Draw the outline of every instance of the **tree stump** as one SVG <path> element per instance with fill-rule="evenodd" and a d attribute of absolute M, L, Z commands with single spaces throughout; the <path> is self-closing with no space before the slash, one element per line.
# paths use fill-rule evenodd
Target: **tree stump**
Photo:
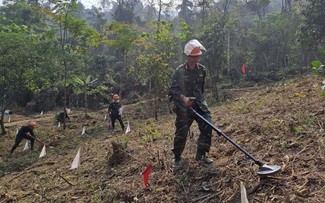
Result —
<path fill-rule="evenodd" d="M 122 144 L 113 141 L 112 144 L 113 151 L 112 155 L 108 158 L 108 164 L 110 167 L 114 167 L 124 162 L 127 157 L 127 153 L 126 153 L 124 148 Z"/>

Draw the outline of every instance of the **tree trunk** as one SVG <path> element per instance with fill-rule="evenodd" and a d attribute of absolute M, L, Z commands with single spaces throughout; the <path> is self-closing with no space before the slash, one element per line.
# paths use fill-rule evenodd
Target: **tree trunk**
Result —
<path fill-rule="evenodd" d="M 87 91 L 86 87 L 87 89 L 86 85 L 85 83 L 83 89 L 84 87 L 84 92 L 83 90 L 84 94 L 84 96 L 85 108 L 84 106 L 85 110 L 84 108 L 85 114 L 85 119 L 89 118 L 88 117 L 88 113 L 87 108 L 88 110 L 87 106 L 88 108 L 87 95 Z"/>
<path fill-rule="evenodd" d="M 227 74 L 231 73 L 230 72 L 230 33 L 228 28 L 227 33 Z"/>
<path fill-rule="evenodd" d="M 159 107 L 158 103 L 157 94 L 155 93 L 154 97 L 154 101 L 155 105 L 154 103 L 155 108 L 154 106 L 154 112 L 155 120 L 158 120 L 158 105 Z"/>
<path fill-rule="evenodd" d="M 0 124 L 1 126 L 1 135 L 5 135 L 6 133 L 6 131 L 4 125 L 4 108 L 3 111 L 1 114 Z"/>
<path fill-rule="evenodd" d="M 63 128 L 65 131 L 66 127 L 66 121 L 65 116 L 66 110 L 67 104 L 66 106 L 67 100 L 67 68 L 66 59 L 64 59 L 64 71 L 65 69 L 64 74 L 64 104 L 63 109 L 64 107 L 63 111 L 64 113 L 63 124 Z"/>
<path fill-rule="evenodd" d="M 266 69 L 264 69 L 264 71 L 268 71 L 269 69 L 268 59 L 265 53 L 263 53 L 265 59 Z"/>

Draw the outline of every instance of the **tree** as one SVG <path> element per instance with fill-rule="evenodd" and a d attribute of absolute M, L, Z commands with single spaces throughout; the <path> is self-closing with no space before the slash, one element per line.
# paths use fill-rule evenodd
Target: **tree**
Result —
<path fill-rule="evenodd" d="M 0 7 L 0 16 L 2 16 L 10 20 L 10 23 L 14 23 L 19 26 L 23 26 L 22 25 L 26 26 L 31 30 L 39 29 L 45 27 L 44 15 L 40 12 L 38 10 L 36 6 L 32 6 L 30 5 L 25 1 L 15 0 L 11 0 L 13 1 L 4 1 L 4 6 Z"/>
<path fill-rule="evenodd" d="M 143 33 L 141 36 L 144 44 L 143 51 L 136 59 L 136 67 L 139 67 L 139 70 L 137 70 L 138 76 L 142 84 L 147 84 L 149 91 L 149 93 L 153 94 L 155 105 L 154 107 L 155 119 L 158 119 L 158 107 L 159 109 L 158 101 L 163 95 L 167 95 L 168 83 L 169 78 L 173 70 L 169 65 L 175 54 L 177 46 L 175 43 L 177 40 L 172 32 L 173 28 L 172 24 L 164 21 L 160 22 L 153 22 L 154 27 L 153 28 L 154 32 L 152 34 L 148 33 Z"/>
<path fill-rule="evenodd" d="M 25 106 L 28 101 L 23 97 L 26 93 L 36 93 L 51 87 L 51 78 L 56 75 L 56 69 L 51 69 L 47 64 L 53 62 L 52 54 L 48 49 L 54 41 L 42 35 L 36 35 L 25 26 L 19 26 L 13 23 L 9 25 L 0 25 L 0 50 L 0 69 L 1 75 L 0 80 L 1 94 L 0 105 L 3 109 L 12 108 L 16 102 L 20 106 Z M 53 75 L 46 74 L 40 74 L 44 72 L 53 73 Z M 4 127 L 1 133 L 5 133 Z M 3 126 L 3 116 L 1 120 Z"/>
<path fill-rule="evenodd" d="M 162 20 L 163 16 L 163 11 L 171 7 L 173 3 L 172 1 L 153 0 L 148 0 L 149 7 L 148 5 L 147 9 L 148 7 L 148 15 L 151 15 L 149 14 L 154 13 L 156 19 L 159 23 Z M 154 8 L 158 6 L 158 8 L 156 9 Z"/>
<path fill-rule="evenodd" d="M 282 12 L 286 12 L 285 13 L 287 12 L 290 13 L 292 10 L 292 0 L 282 0 Z"/>
<path fill-rule="evenodd" d="M 304 9 L 302 13 L 304 17 L 304 21 L 301 27 L 300 40 L 301 44 L 308 49 L 311 55 L 315 54 L 319 57 L 325 57 L 321 55 L 318 51 L 322 47 L 324 47 L 325 43 L 325 24 L 324 26 L 325 18 L 325 1 L 321 0 L 308 0 L 308 4 L 304 7 Z M 309 63 L 310 59 L 306 62 Z"/>
<path fill-rule="evenodd" d="M 264 21 L 263 20 L 266 14 L 267 13 L 266 8 L 269 5 L 270 1 L 270 0 L 246 0 L 246 4 L 247 8 L 251 11 L 256 15 L 257 15 L 260 21 Z"/>
<path fill-rule="evenodd" d="M 178 14 L 179 18 L 184 19 L 186 23 L 187 24 L 191 26 L 195 19 L 194 18 L 195 15 L 194 14 L 193 8 L 194 10 L 194 3 L 189 0 L 182 0 L 182 3 L 175 8 L 179 11 Z"/>
<path fill-rule="evenodd" d="M 85 118 L 88 118 L 88 102 L 87 97 L 89 93 L 89 92 L 93 93 L 97 91 L 104 90 L 106 90 L 104 86 L 99 86 L 95 87 L 95 84 L 98 79 L 92 79 L 91 75 L 85 76 L 86 75 L 81 75 L 79 76 L 75 76 L 72 81 L 74 83 L 72 83 L 75 89 L 76 93 L 81 92 L 83 92 L 84 96 L 85 107 L 84 110 L 85 114 Z M 91 89 L 92 90 L 94 91 L 91 92 Z"/>
<path fill-rule="evenodd" d="M 208 9 L 211 7 L 212 3 L 210 0 L 199 0 L 198 3 L 198 7 L 202 8 L 200 10 L 201 24 L 202 28 L 204 27 L 205 23 L 205 19 L 208 17 L 209 13 Z"/>
<path fill-rule="evenodd" d="M 130 25 L 131 24 L 126 24 L 115 21 L 107 26 L 106 27 L 106 34 L 107 38 L 106 40 L 102 40 L 102 43 L 111 47 L 115 49 L 117 54 L 120 56 L 117 58 L 122 60 L 123 64 L 121 68 L 117 73 L 120 87 L 119 86 L 119 91 L 121 94 L 125 83 L 126 80 L 127 82 L 127 74 L 126 74 L 129 68 L 129 61 L 128 59 L 129 53 L 132 47 L 135 43 L 138 37 L 138 33 L 134 26 Z M 120 97 L 122 96 L 120 93 Z"/>
<path fill-rule="evenodd" d="M 116 21 L 126 23 L 131 24 L 134 22 L 135 16 L 134 9 L 136 5 L 141 1 L 137 0 L 117 0 L 118 5 L 117 6 L 114 12 L 113 17 Z"/>
<path fill-rule="evenodd" d="M 202 59 L 202 63 L 206 65 L 208 69 L 209 73 L 207 79 L 207 86 L 210 86 L 213 91 L 214 98 L 218 99 L 218 94 L 217 81 L 220 81 L 221 75 L 225 67 L 227 67 L 225 64 L 226 44 L 227 40 L 226 35 L 226 28 L 228 17 L 224 15 L 222 15 L 219 11 L 215 10 L 214 12 L 211 12 L 211 16 L 206 20 L 206 25 L 201 33 L 194 38 L 198 38 L 207 49 L 207 52 L 203 55 Z"/>
<path fill-rule="evenodd" d="M 65 113 L 67 105 L 67 91 L 68 81 L 73 74 L 77 70 L 76 68 L 83 68 L 85 74 L 87 65 L 87 52 L 90 47 L 98 46 L 100 41 L 101 37 L 97 31 L 93 29 L 88 26 L 85 20 L 77 19 L 73 17 L 74 14 L 77 9 L 77 2 L 73 0 L 69 2 L 62 2 L 60 1 L 55 4 L 51 11 L 49 10 L 44 10 L 46 14 L 50 16 L 58 23 L 60 46 L 61 48 L 63 73 L 64 103 L 63 107 Z M 64 130 L 65 128 L 65 119 L 64 121 Z M 73 66 L 75 69 L 72 69 Z"/>

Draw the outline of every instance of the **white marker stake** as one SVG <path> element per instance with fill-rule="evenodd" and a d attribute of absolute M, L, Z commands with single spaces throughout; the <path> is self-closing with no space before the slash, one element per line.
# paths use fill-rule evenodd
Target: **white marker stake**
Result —
<path fill-rule="evenodd" d="M 39 114 L 42 116 L 43 115 L 43 111 Z"/>
<path fill-rule="evenodd" d="M 39 158 L 41 158 L 45 156 L 46 154 L 46 145 L 44 145 L 40 154 Z"/>
<path fill-rule="evenodd" d="M 105 115 L 104 120 L 108 119 L 107 118 L 107 115 Z"/>
<path fill-rule="evenodd" d="M 130 128 L 129 121 L 128 122 L 125 134 L 126 134 L 130 132 Z"/>
<path fill-rule="evenodd" d="M 71 169 L 75 169 L 79 167 L 80 165 L 80 148 L 79 148 L 77 153 L 73 161 L 70 169 L 73 170 Z"/>
<path fill-rule="evenodd" d="M 86 132 L 86 130 L 85 125 L 82 130 L 82 133 L 80 134 L 84 135 Z"/>
<path fill-rule="evenodd" d="M 29 149 L 29 144 L 30 146 L 29 142 L 31 141 L 27 140 L 23 149 L 23 151 L 25 151 Z"/>
<path fill-rule="evenodd" d="M 61 125 L 60 122 L 58 122 L 58 129 Z"/>
<path fill-rule="evenodd" d="M 11 122 L 11 118 L 9 114 L 8 121 L 9 124 Z"/>

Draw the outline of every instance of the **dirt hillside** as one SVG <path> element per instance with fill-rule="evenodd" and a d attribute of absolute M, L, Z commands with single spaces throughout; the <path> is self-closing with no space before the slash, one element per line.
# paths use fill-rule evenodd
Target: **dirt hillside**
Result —
<path fill-rule="evenodd" d="M 237 143 L 248 151 L 255 157 L 270 165 L 279 165 L 283 168 L 281 172 L 266 178 L 257 176 L 258 167 L 250 159 L 223 138 L 213 133 L 212 147 L 209 156 L 214 159 L 213 165 L 201 165 L 194 160 L 198 132 L 196 124 L 192 126 L 183 156 L 184 161 L 180 170 L 174 171 L 172 165 L 173 161 L 172 148 L 175 116 L 164 109 L 165 114 L 160 116 L 158 121 L 151 118 L 153 105 L 149 103 L 125 106 L 124 119 L 125 125 L 129 122 L 131 131 L 127 134 L 121 131 L 118 123 L 114 134 L 110 133 L 108 122 L 105 118 L 106 109 L 96 112 L 90 112 L 87 120 L 82 112 L 72 109 L 71 118 L 65 129 L 58 127 L 54 120 L 55 112 L 46 112 L 42 115 L 27 117 L 16 114 L 11 115 L 11 122 L 6 122 L 8 133 L 0 138 L 0 202 L 153 202 L 240 202 L 240 187 L 241 183 L 245 186 L 249 203 L 287 202 L 321 203 L 325 201 L 325 92 L 322 78 L 310 76 L 252 88 L 234 89 L 225 91 L 227 101 L 210 107 L 214 124 Z M 46 157 L 38 158 L 43 145 L 37 143 L 34 151 L 22 151 L 25 141 L 17 148 L 12 157 L 8 159 L 8 154 L 13 143 L 17 129 L 31 119 L 38 120 L 38 126 L 35 130 L 35 135 L 45 142 L 50 143 L 54 137 L 58 138 L 57 145 L 46 148 Z M 150 190 L 145 190 L 142 173 L 149 165 L 153 165 L 149 178 Z M 79 148 L 81 150 L 79 169 L 69 170 Z M 86 135 L 80 135 L 85 125 Z"/>

